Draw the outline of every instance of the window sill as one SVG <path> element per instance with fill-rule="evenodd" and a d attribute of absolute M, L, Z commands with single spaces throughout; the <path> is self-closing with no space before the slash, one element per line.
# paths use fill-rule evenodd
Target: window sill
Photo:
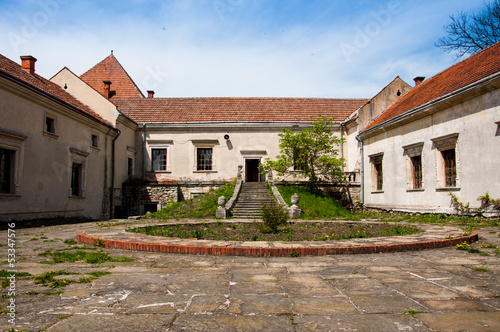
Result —
<path fill-rule="evenodd" d="M 21 195 L 19 194 L 2 193 L 0 193 L 0 194 L 0 198 L 8 198 L 17 199 L 21 197 Z"/>
<path fill-rule="evenodd" d="M 53 139 L 58 139 L 59 135 L 57 135 L 57 134 L 45 131 L 43 131 L 43 135 Z"/>
<path fill-rule="evenodd" d="M 95 146 L 91 146 L 91 149 L 98 152 L 100 151 L 100 148 Z"/>
<path fill-rule="evenodd" d="M 377 191 L 372 191 L 371 194 L 381 194 L 385 192 L 383 190 L 379 190 Z"/>
<path fill-rule="evenodd" d="M 460 187 L 440 187 L 435 189 L 437 190 L 435 191 L 459 191 L 461 190 Z"/>
<path fill-rule="evenodd" d="M 81 200 L 87 198 L 84 196 L 70 196 L 72 195 L 68 196 L 68 198 L 73 199 L 77 199 Z"/>
<path fill-rule="evenodd" d="M 168 174 L 173 173 L 169 170 L 165 170 L 167 171 L 150 171 L 149 174 Z"/>
<path fill-rule="evenodd" d="M 197 171 L 193 171 L 193 173 L 219 173 L 215 170 L 195 170 Z"/>
<path fill-rule="evenodd" d="M 407 192 L 423 192 L 426 190 L 423 188 L 417 188 L 413 189 L 407 189 Z"/>

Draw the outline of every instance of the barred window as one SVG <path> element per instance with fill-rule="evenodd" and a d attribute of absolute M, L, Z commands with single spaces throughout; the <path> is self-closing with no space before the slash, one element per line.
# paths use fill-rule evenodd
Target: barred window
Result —
<path fill-rule="evenodd" d="M 376 190 L 379 191 L 383 190 L 383 175 L 382 162 L 378 163 L 374 163 L 374 167 L 376 174 Z"/>

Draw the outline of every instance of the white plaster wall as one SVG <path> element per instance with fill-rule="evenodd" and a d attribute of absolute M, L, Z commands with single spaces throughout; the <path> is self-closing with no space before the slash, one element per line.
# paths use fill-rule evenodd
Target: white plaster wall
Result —
<path fill-rule="evenodd" d="M 449 191 L 438 189 L 436 164 L 437 152 L 431 139 L 458 132 L 457 153 L 458 190 L 452 192 L 463 202 L 470 202 L 473 207 L 479 207 L 478 197 L 488 192 L 492 198 L 500 198 L 500 128 L 495 122 L 500 121 L 500 90 L 495 90 L 410 123 L 365 140 L 365 205 L 371 206 L 413 211 L 442 212 L 453 212 Z M 423 161 L 424 191 L 407 191 L 406 157 L 402 146 L 424 142 L 422 154 Z M 383 193 L 372 193 L 370 155 L 384 152 L 383 161 L 384 187 Z"/>
<path fill-rule="evenodd" d="M 98 92 L 88 85 L 68 69 L 64 68 L 49 80 L 64 88 L 70 94 L 89 107 L 107 121 L 116 126 L 116 120 L 118 115 L 116 111 L 116 106 L 104 97 Z"/>
<path fill-rule="evenodd" d="M 157 179 L 162 181 L 177 180 L 215 181 L 220 180 L 226 181 L 236 178 L 238 165 L 243 165 L 243 177 L 245 173 L 245 159 L 260 159 L 262 163 L 267 158 L 275 159 L 279 152 L 279 133 L 283 132 L 283 127 L 262 125 L 257 128 L 233 124 L 228 124 L 215 128 L 208 128 L 204 127 L 198 128 L 193 127 L 181 129 L 168 129 L 154 130 L 146 128 L 146 139 L 147 163 L 146 174 L 148 179 Z M 195 149 L 198 143 L 192 141 L 217 141 L 218 143 L 213 145 L 215 172 L 202 172 L 196 171 Z M 169 145 L 168 155 L 170 172 L 151 172 L 151 149 L 159 144 Z M 142 138 L 142 129 L 139 128 L 137 146 Z M 142 156 L 142 147 L 136 154 Z M 230 136 L 229 140 L 223 139 L 226 134 Z M 290 177 L 285 179 L 291 180 L 294 178 Z"/>
<path fill-rule="evenodd" d="M 16 94 L 2 88 L 0 92 L 0 131 L 13 133 L 27 137 L 23 143 L 23 151 L 20 157 L 21 161 L 19 171 L 20 181 L 19 196 L 0 195 L 0 218 L 19 219 L 52 217 L 57 216 L 70 217 L 74 216 L 100 218 L 102 214 L 103 198 L 103 187 L 110 184 L 105 184 L 105 175 L 109 166 L 110 150 L 105 144 L 107 128 L 80 116 L 73 117 L 72 112 L 33 93 L 24 91 L 18 88 Z M 85 198 L 70 198 L 70 173 L 72 161 L 72 154 L 69 149 L 75 149 L 89 154 L 85 159 Z M 43 134 L 46 113 L 56 117 L 56 130 L 57 138 Z M 99 139 L 99 149 L 91 148 L 91 134 L 97 135 Z M 0 82 L 1 88 L 6 83 Z"/>

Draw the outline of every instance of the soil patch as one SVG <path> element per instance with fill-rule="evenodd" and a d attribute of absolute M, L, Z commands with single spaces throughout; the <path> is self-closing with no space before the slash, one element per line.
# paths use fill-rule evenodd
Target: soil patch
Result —
<path fill-rule="evenodd" d="M 130 232 L 140 233 L 149 235 L 189 239 L 199 239 L 225 241 L 326 241 L 356 238 L 385 237 L 388 236 L 413 234 L 421 231 L 418 227 L 404 226 L 396 224 L 376 223 L 357 223 L 335 222 L 310 222 L 290 223 L 286 226 L 280 229 L 278 233 L 264 234 L 252 223 L 223 223 L 219 222 L 209 223 L 188 224 L 157 225 L 128 229 L 126 230 Z"/>

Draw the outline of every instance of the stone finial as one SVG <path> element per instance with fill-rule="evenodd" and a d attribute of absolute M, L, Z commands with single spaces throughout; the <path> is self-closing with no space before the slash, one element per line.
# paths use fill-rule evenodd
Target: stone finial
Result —
<path fill-rule="evenodd" d="M 297 205 L 299 202 L 300 198 L 296 192 L 291 198 L 291 202 L 293 206 L 297 206 Z"/>
<path fill-rule="evenodd" d="M 242 179 L 242 173 L 243 165 L 238 165 L 237 177 L 238 179 Z"/>
<path fill-rule="evenodd" d="M 216 218 L 226 218 L 227 216 L 227 211 L 225 207 L 226 202 L 226 198 L 224 196 L 220 196 L 218 199 L 218 204 L 219 206 L 216 212 Z"/>
<path fill-rule="evenodd" d="M 291 201 L 292 205 L 289 209 L 289 214 L 292 219 L 295 219 L 300 218 L 301 213 L 301 209 L 296 205 L 299 203 L 300 198 L 296 192 L 291 198 Z"/>

